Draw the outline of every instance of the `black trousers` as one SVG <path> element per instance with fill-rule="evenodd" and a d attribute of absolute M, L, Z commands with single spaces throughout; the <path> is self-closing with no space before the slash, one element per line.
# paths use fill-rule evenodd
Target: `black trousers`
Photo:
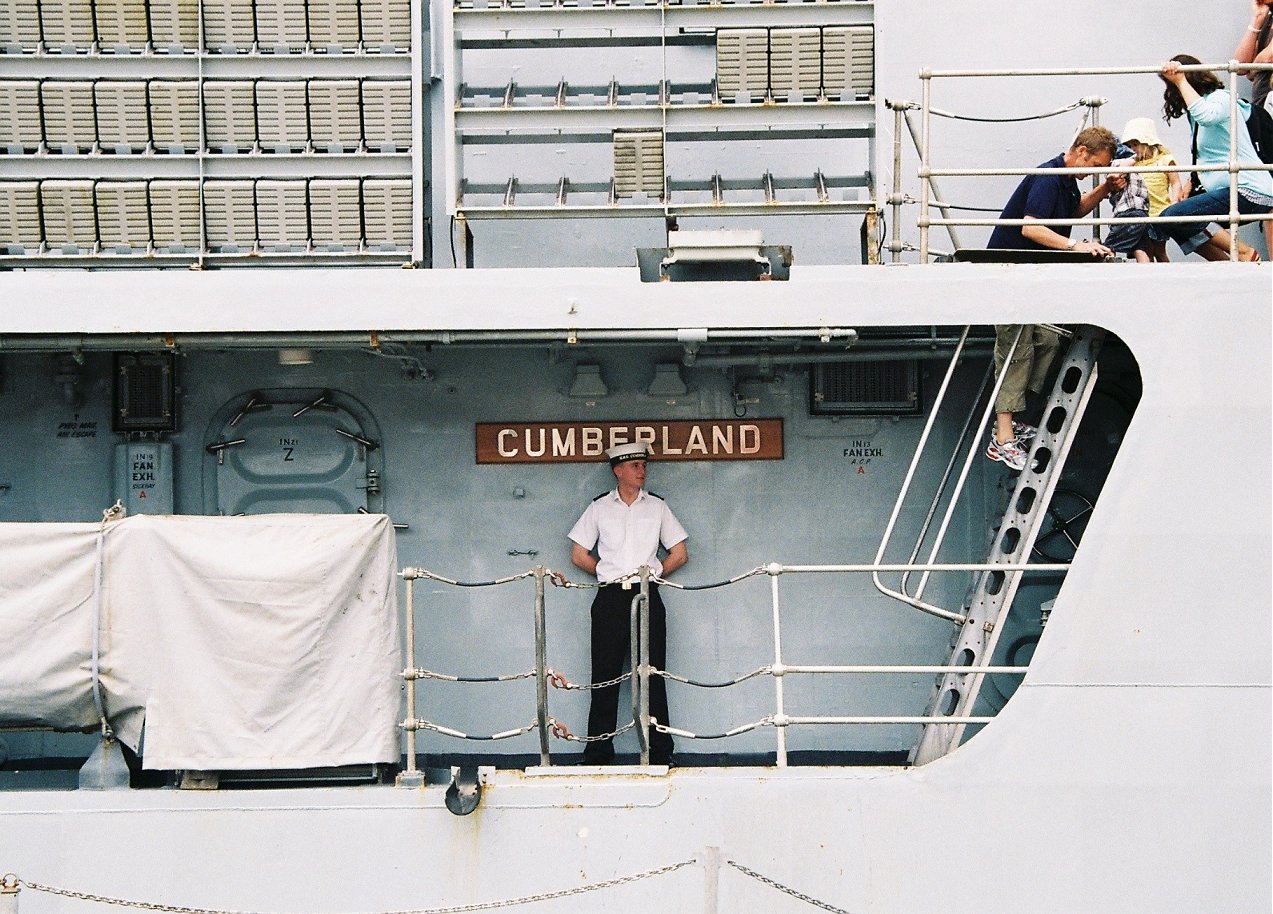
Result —
<path fill-rule="evenodd" d="M 609 584 L 599 588 L 591 608 L 592 683 L 603 682 L 619 677 L 631 651 L 631 602 L 639 592 L 636 586 L 626 590 L 619 584 Z M 588 726 L 590 738 L 616 731 L 619 684 L 592 690 Z M 656 584 L 651 583 L 649 589 L 649 663 L 661 669 L 665 668 L 666 642 L 666 612 Z M 650 715 L 663 725 L 669 724 L 665 679 L 660 676 L 650 676 Z M 651 764 L 665 764 L 672 758 L 673 738 L 650 727 L 649 735 Z M 587 742 L 584 753 L 585 764 L 606 764 L 614 760 L 613 738 Z"/>

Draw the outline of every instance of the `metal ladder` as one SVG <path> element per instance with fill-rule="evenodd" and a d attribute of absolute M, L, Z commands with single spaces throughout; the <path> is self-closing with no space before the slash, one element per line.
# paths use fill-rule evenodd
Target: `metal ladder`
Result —
<path fill-rule="evenodd" d="M 1021 472 L 985 564 L 1022 565 L 1029 559 L 1078 427 L 1098 377 L 1096 362 L 1106 332 L 1086 325 L 1075 329 L 1034 441 L 1026 469 Z M 964 623 L 956 630 L 948 666 L 969 667 L 969 672 L 949 672 L 940 676 L 927 710 L 927 717 L 966 717 L 972 713 L 985 675 L 975 669 L 989 664 L 1023 574 L 1020 570 L 988 570 L 980 572 L 963 606 Z M 912 752 L 911 764 L 922 765 L 946 755 L 960 744 L 966 723 L 926 723 L 920 741 Z"/>

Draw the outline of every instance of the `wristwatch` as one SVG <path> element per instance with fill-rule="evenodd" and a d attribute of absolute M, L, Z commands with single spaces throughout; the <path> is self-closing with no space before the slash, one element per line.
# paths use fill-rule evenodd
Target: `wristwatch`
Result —
<path fill-rule="evenodd" d="M 1067 245 L 1066 250 L 1069 251 L 1073 251 L 1075 248 L 1078 242 L 1074 240 L 1070 240 Z"/>

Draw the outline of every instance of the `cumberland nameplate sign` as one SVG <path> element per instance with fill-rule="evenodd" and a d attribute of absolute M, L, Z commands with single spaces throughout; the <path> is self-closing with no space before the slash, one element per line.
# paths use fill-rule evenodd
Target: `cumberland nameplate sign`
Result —
<path fill-rule="evenodd" d="M 615 445 L 643 441 L 649 445 L 656 459 L 663 461 L 777 460 L 783 458 L 783 427 L 781 419 L 731 420 L 706 419 L 701 420 L 606 422 L 484 423 L 475 426 L 477 464 L 594 462 L 603 459 L 604 451 Z"/>

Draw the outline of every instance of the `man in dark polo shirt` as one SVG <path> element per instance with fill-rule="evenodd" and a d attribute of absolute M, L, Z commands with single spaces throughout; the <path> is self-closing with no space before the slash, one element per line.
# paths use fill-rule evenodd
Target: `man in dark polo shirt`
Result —
<path fill-rule="evenodd" d="M 1096 188 L 1080 193 L 1077 179 L 1086 175 L 1063 174 L 1051 175 L 1025 175 L 999 217 L 1003 219 L 1041 220 L 1081 218 L 1091 212 L 1101 200 L 1124 185 L 1125 177 L 1111 174 Z M 987 245 L 989 249 L 1047 249 L 1081 251 L 1102 257 L 1113 252 L 1097 241 L 1071 241 L 1071 225 L 996 226 Z M 1089 127 L 1078 133 L 1068 151 L 1038 166 L 1042 168 L 1104 168 L 1110 166 L 1118 139 L 1105 127 Z"/>
<path fill-rule="evenodd" d="M 1025 468 L 1035 427 L 1016 420 L 1016 416 L 1027 408 L 1026 393 L 1041 394 L 1060 341 L 1054 332 L 1038 325 L 996 325 L 995 361 L 1000 374 L 1009 363 L 995 402 L 995 420 L 985 455 L 1017 472 Z M 1102 199 L 1125 185 L 1125 177 L 1113 174 L 1084 194 L 1076 181 L 1085 174 L 1025 175 L 1000 215 L 1002 219 L 1040 220 L 1081 218 L 1091 212 Z M 1028 225 L 995 227 L 987 247 L 994 249 L 1062 250 L 1085 252 L 1097 257 L 1113 254 L 1109 248 L 1095 240 L 1071 241 L 1071 225 Z M 1118 143 L 1114 134 L 1105 127 L 1090 127 L 1080 131 L 1067 151 L 1042 164 L 1038 168 L 1108 168 Z"/>

